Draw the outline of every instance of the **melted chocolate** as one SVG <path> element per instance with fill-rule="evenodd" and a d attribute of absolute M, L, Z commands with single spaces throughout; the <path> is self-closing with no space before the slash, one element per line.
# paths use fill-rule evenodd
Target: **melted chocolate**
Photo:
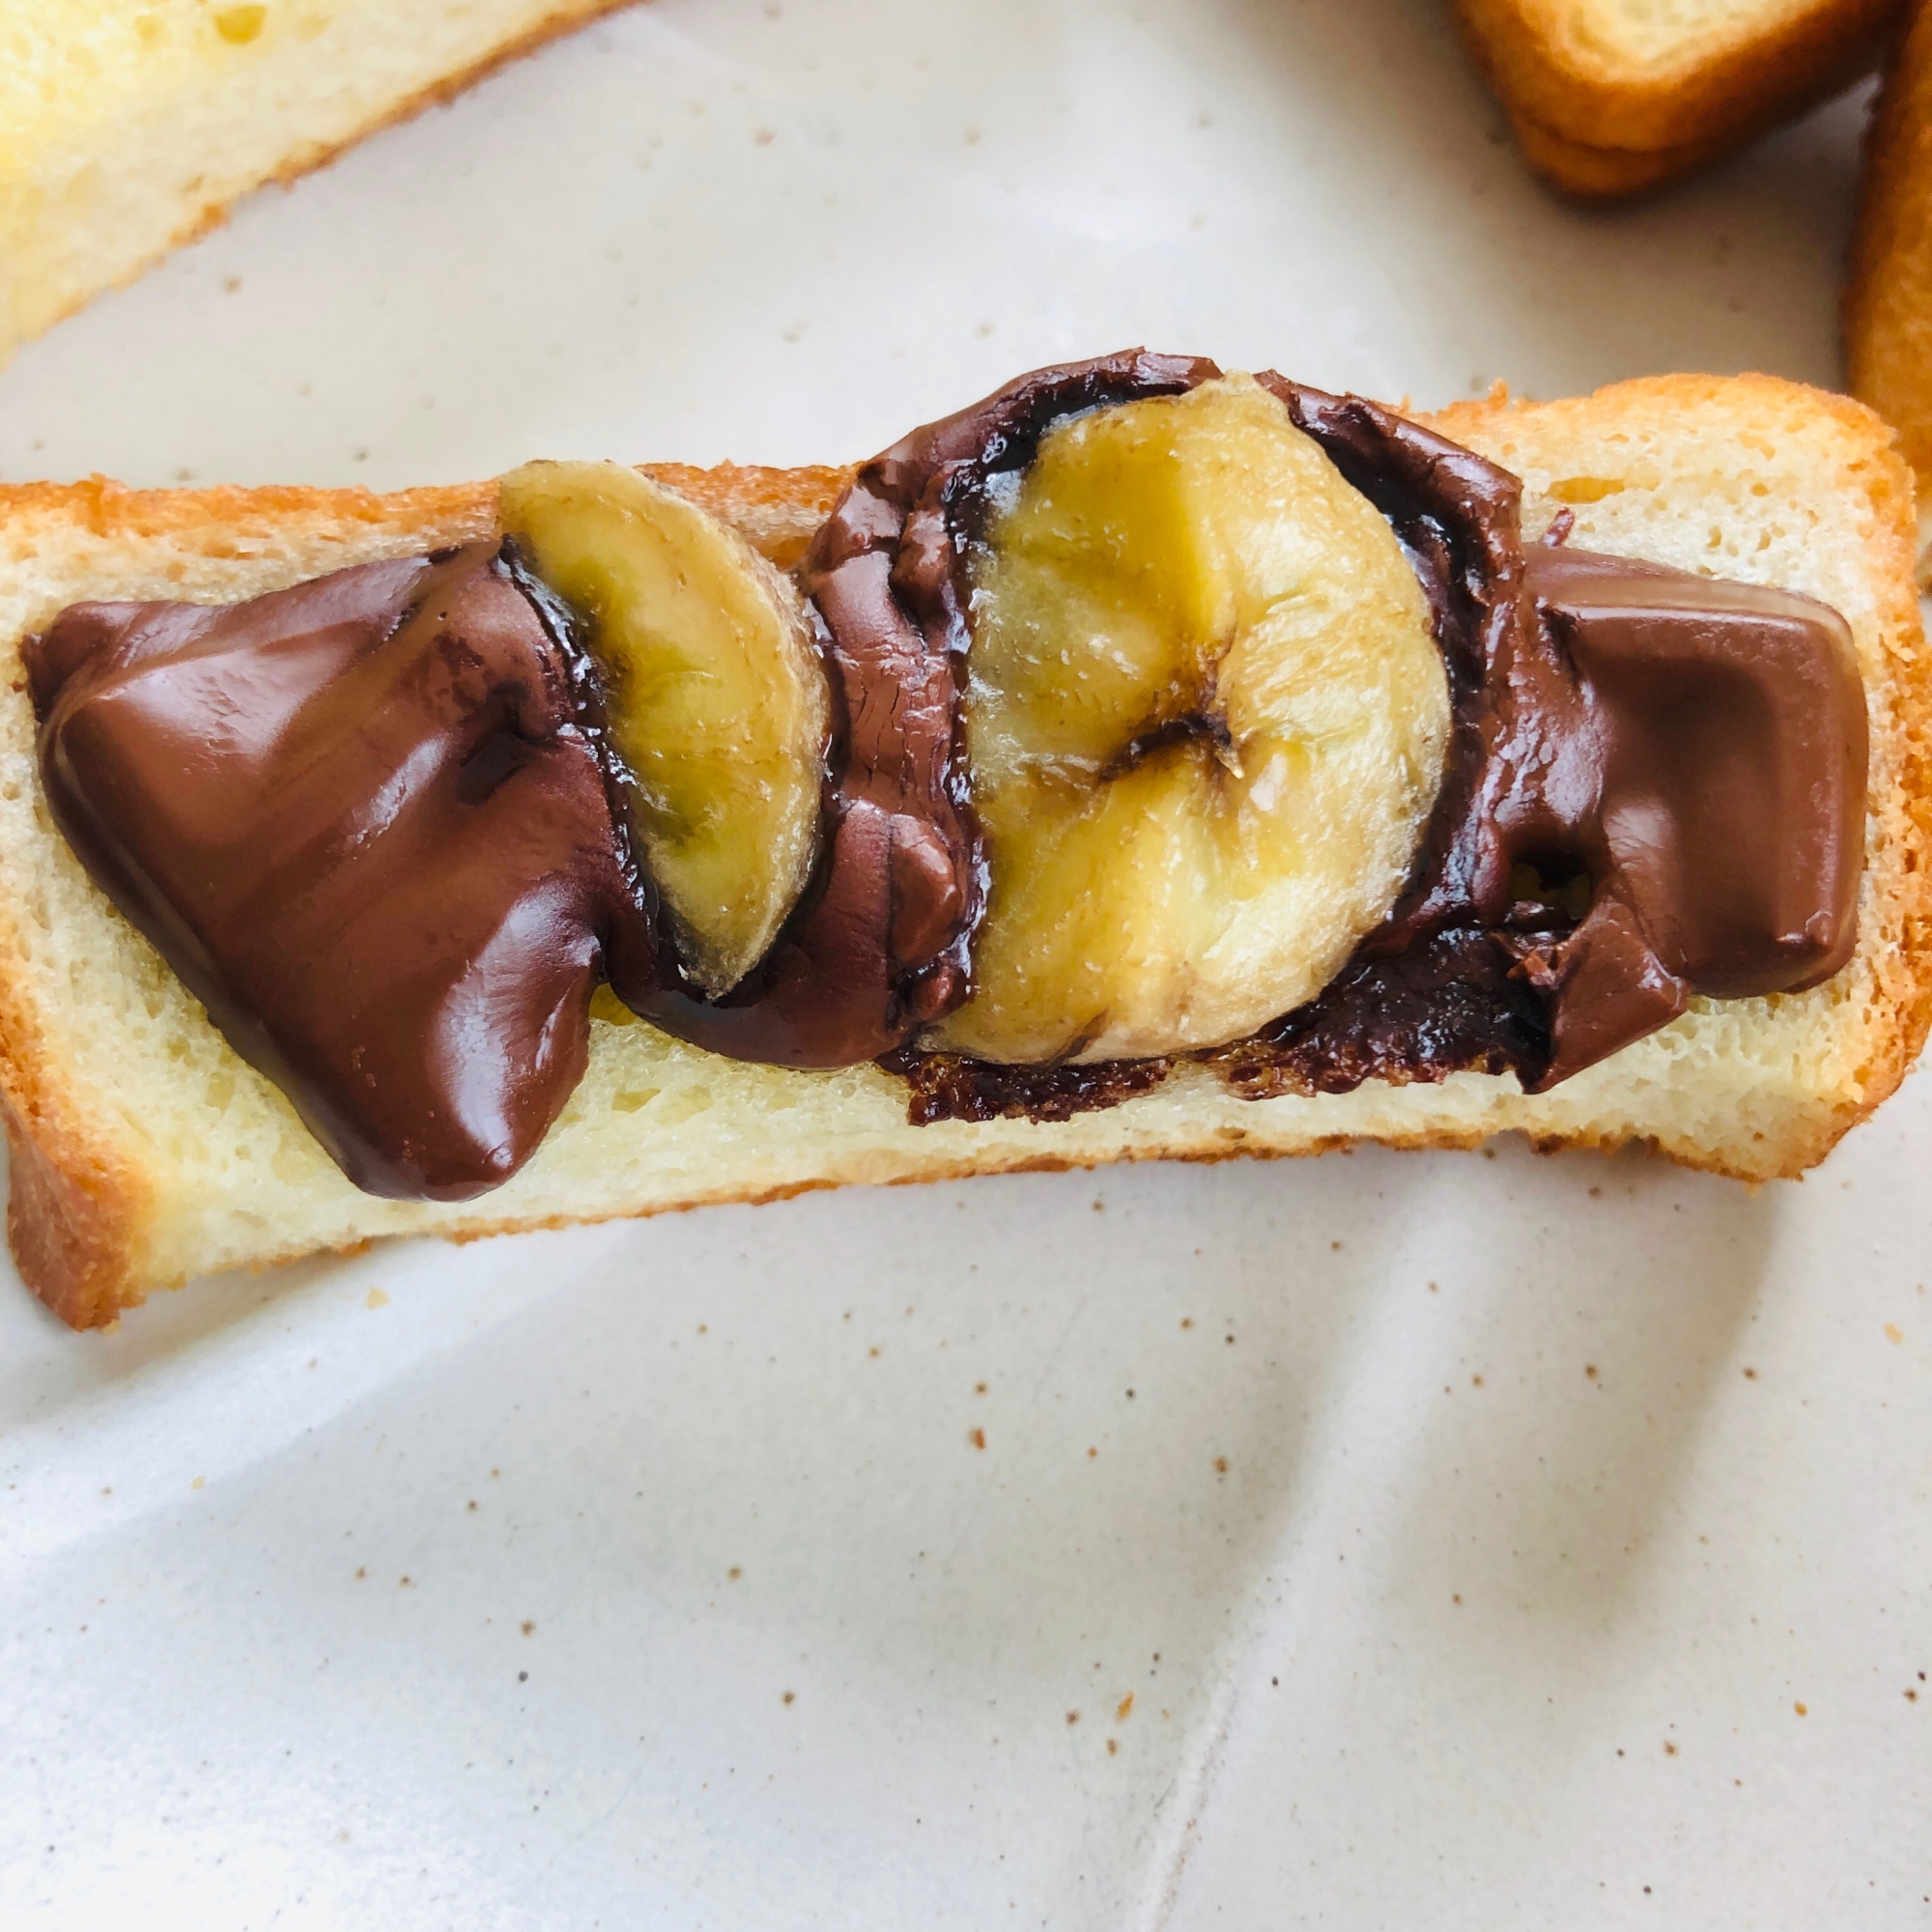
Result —
<path fill-rule="evenodd" d="M 1349 1091 L 1367 1079 L 1440 1081 L 1453 1071 L 1515 1072 L 1529 1091 L 1543 1091 L 1673 1019 L 1693 991 L 1719 997 L 1803 988 L 1836 972 L 1855 946 L 1866 764 L 1864 695 L 1848 630 L 1839 614 L 1810 599 L 1643 564 L 1521 544 L 1518 477 L 1363 398 L 1332 396 L 1268 373 L 1258 378 L 1390 523 L 1425 587 L 1449 682 L 1452 724 L 1444 776 L 1406 891 L 1322 994 L 1242 1042 L 1203 1055 L 1243 1094 Z M 1111 1105 L 1130 1092 L 1122 1064 L 1065 1069 L 1078 1079 L 1012 1079 L 950 1065 L 942 1077 L 912 1076 L 914 1121 L 1001 1112 L 1063 1118 L 1069 1107 Z"/>
<path fill-rule="evenodd" d="M 584 1068 L 589 995 L 600 974 L 656 1023 L 721 1054 L 808 1066 L 880 1057 L 910 1085 L 912 1120 L 1062 1119 L 1148 1090 L 1169 1061 L 1016 1068 L 916 1052 L 911 1037 L 965 998 L 986 871 L 970 805 L 959 688 L 969 631 L 963 557 L 984 531 L 995 477 L 1024 469 L 1052 425 L 1089 409 L 1186 390 L 1218 374 L 1212 363 L 1134 353 L 1032 375 L 868 463 L 813 541 L 803 567 L 838 704 L 822 863 L 769 958 L 724 1000 L 700 1000 L 680 980 L 628 845 L 592 673 L 564 607 L 493 544 L 358 567 L 230 608 L 163 603 L 73 606 L 25 647 L 52 814 L 94 878 L 158 948 L 239 1052 L 278 1083 L 355 1184 L 381 1194 L 460 1200 L 505 1180 L 535 1150 Z M 1297 423 L 1391 522 L 1428 594 L 1451 689 L 1452 734 L 1444 779 L 1405 893 L 1323 993 L 1249 1039 L 1204 1056 L 1242 1094 L 1348 1091 L 1367 1079 L 1434 1080 L 1472 1067 L 1545 1089 L 1669 1020 L 1694 991 L 1726 998 L 1810 986 L 1841 967 L 1854 947 L 1866 769 L 1864 693 L 1843 619 L 1810 599 L 1520 541 L 1518 479 L 1384 410 L 1264 376 Z"/>
<path fill-rule="evenodd" d="M 1172 1065 L 1168 1059 L 1125 1060 L 1081 1065 L 1066 1063 L 1042 1065 L 1005 1065 L 948 1054 L 928 1054 L 903 1049 L 882 1058 L 879 1065 L 904 1078 L 911 1092 L 908 1114 L 911 1124 L 923 1125 L 950 1120 L 981 1122 L 1005 1117 L 1062 1122 L 1083 1112 L 1114 1106 L 1163 1082 Z"/>
<path fill-rule="evenodd" d="M 365 564 L 233 607 L 166 603 L 76 605 L 25 645 L 46 796 L 57 823 L 97 882 L 158 949 L 237 1051 L 274 1081 L 356 1186 L 377 1194 L 459 1201 L 501 1183 L 533 1152 L 581 1078 L 587 1055 L 587 1003 L 609 952 L 647 958 L 652 946 L 612 815 L 582 663 L 512 566 L 488 543 L 438 556 Z"/>
<path fill-rule="evenodd" d="M 989 478 L 1027 467 L 1047 428 L 1074 413 L 1141 397 L 1178 393 L 1220 373 L 1211 362 L 1134 352 L 1028 375 L 965 412 L 919 430 L 863 467 L 810 545 L 799 574 L 819 623 L 840 711 L 835 737 L 825 847 L 816 877 L 764 965 L 724 999 L 706 1002 L 676 983 L 624 997 L 662 1028 L 707 1049 L 740 1059 L 830 1067 L 895 1051 L 922 1026 L 957 1008 L 970 990 L 970 938 L 983 907 L 986 869 L 970 804 L 960 700 L 963 657 L 970 643 L 962 554 L 983 523 Z"/>
<path fill-rule="evenodd" d="M 1596 882 L 1593 901 L 1578 926 L 1559 941 L 1512 939 L 1524 975 L 1552 1001 L 1553 1055 L 1537 1086 L 1552 1086 L 1680 1013 L 1691 993 L 1732 999 L 1805 988 L 1833 976 L 1853 954 L 1863 853 L 1868 751 L 1865 696 L 1849 630 L 1838 613 L 1808 598 L 1612 557 L 1544 547 L 1531 552 L 1526 580 L 1542 654 L 1519 668 L 1504 735 L 1492 761 L 1487 804 L 1503 854 L 1514 862 L 1551 852 L 1571 859 Z"/>

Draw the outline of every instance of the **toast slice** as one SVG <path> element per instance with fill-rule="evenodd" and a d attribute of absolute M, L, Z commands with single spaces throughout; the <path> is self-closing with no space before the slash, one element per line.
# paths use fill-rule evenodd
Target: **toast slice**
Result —
<path fill-rule="evenodd" d="M 132 279 L 165 253 L 217 224 L 240 196 L 272 180 L 286 184 L 373 131 L 454 94 L 496 67 L 629 0 L 330 0 L 330 5 L 242 4 L 214 0 L 0 0 L 0 360 L 100 292 Z"/>
<path fill-rule="evenodd" d="M 1932 482 L 1932 6 L 1916 6 L 1887 74 L 1868 132 L 1859 209 L 1843 305 L 1849 383 L 1853 392 L 1886 417 L 1899 433 L 1904 454 L 1920 478 Z M 1932 544 L 1932 514 L 1921 512 L 1921 554 Z"/>
<path fill-rule="evenodd" d="M 1885 426 L 1860 405 L 1769 378 L 1671 378 L 1626 384 L 1582 400 L 1518 408 L 1501 396 L 1448 411 L 1434 425 L 1523 476 L 1530 532 L 1568 507 L 1581 545 L 1804 591 L 1837 606 L 1852 626 L 1870 699 L 1872 808 L 1858 954 L 1833 980 L 1805 993 L 1719 1004 L 1700 1001 L 1679 1021 L 1537 1098 L 1514 1079 L 1460 1072 L 1438 1085 L 1367 1085 L 1348 1095 L 1243 1100 L 1198 1064 L 1116 1108 L 1051 1124 L 1023 1120 L 909 1125 L 905 1086 L 872 1064 L 824 1073 L 738 1064 L 676 1042 L 643 1023 L 596 1019 L 587 1075 L 539 1152 L 509 1184 L 467 1205 L 379 1200 L 355 1191 L 309 1135 L 281 1093 L 235 1056 L 154 950 L 110 907 L 51 827 L 36 776 L 33 716 L 17 664 L 18 639 L 72 601 L 94 598 L 239 599 L 357 561 L 477 538 L 495 526 L 494 485 L 390 495 L 285 489 L 134 493 L 106 482 L 0 489 L 0 645 L 16 667 L 0 696 L 0 1085 L 13 1154 L 10 1235 L 23 1277 L 71 1324 L 88 1326 L 194 1274 L 426 1231 L 459 1237 L 721 1202 L 768 1200 L 814 1187 L 1161 1158 L 1307 1154 L 1364 1139 L 1406 1147 L 1468 1147 L 1510 1129 L 1551 1147 L 1652 1142 L 1678 1160 L 1752 1180 L 1803 1171 L 1894 1088 L 1924 1038 L 1932 1001 L 1928 934 L 1932 682 L 1913 587 L 1912 482 Z M 781 566 L 793 563 L 841 488 L 845 471 L 730 469 L 647 472 L 723 517 Z"/>
<path fill-rule="evenodd" d="M 1759 133 L 1850 85 L 1874 65 L 1899 7 L 1898 0 L 1680 0 L 1662 7 L 1640 0 L 1457 0 L 1458 13 L 1476 60 L 1503 103 L 1525 159 L 1551 186 L 1580 199 L 1609 199 L 1652 189 L 1716 160 Z"/>

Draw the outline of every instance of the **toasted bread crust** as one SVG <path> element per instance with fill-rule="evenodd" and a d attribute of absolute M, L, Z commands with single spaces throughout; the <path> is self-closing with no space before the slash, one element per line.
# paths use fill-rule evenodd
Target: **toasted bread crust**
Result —
<path fill-rule="evenodd" d="M 41 1047 L 18 980 L 0 974 L 0 1113 L 5 1115 L 10 1159 L 9 1240 L 21 1275 L 64 1321 L 79 1329 L 112 1321 L 127 1301 L 128 1261 L 139 1252 L 139 1232 L 151 1203 L 151 1190 L 137 1167 L 98 1132 Z"/>
<path fill-rule="evenodd" d="M 265 185 L 290 186 L 303 176 L 327 167 L 354 146 L 434 106 L 442 105 L 502 69 L 595 20 L 637 4 L 640 0 L 563 0 L 548 15 L 524 32 L 459 70 L 441 76 L 409 96 L 372 114 L 338 140 L 302 143 L 239 191 L 209 201 L 187 217 L 162 242 L 135 262 L 107 275 L 31 326 L 23 336 L 9 340 L 0 335 L 0 365 L 26 341 L 81 310 L 100 295 L 130 285 L 173 251 L 192 243 L 224 224 L 242 200 Z"/>
<path fill-rule="evenodd" d="M 1843 304 L 1849 384 L 1854 392 L 1898 430 L 1905 456 L 1921 478 L 1932 479 L 1932 7 L 1918 4 L 1889 67 L 1868 132 L 1859 208 Z"/>
<path fill-rule="evenodd" d="M 1912 482 L 1888 430 L 1862 406 L 1769 379 L 1671 378 L 1624 384 L 1592 398 L 1524 410 L 1501 395 L 1442 412 L 1432 425 L 1526 475 L 1532 524 L 1577 494 L 1562 463 L 1648 462 L 1645 451 L 1695 450 L 1723 425 L 1801 442 L 1819 495 L 1857 501 L 1858 554 L 1847 565 L 1870 597 L 1865 632 L 1875 638 L 1874 728 L 1888 748 L 1888 790 L 1874 800 L 1868 940 L 1861 940 L 1857 999 L 1831 1022 L 1857 1061 L 1833 1090 L 1792 1104 L 1774 1130 L 1726 1137 L 1660 1113 L 1595 1112 L 1586 1098 L 1558 1113 L 1520 1097 L 1513 1082 L 1463 1075 L 1357 1129 L 1350 1101 L 1301 1103 L 1301 1113 L 1233 1099 L 1207 1076 L 1062 1130 L 925 1128 L 847 1137 L 779 1159 L 639 1185 L 612 1206 L 559 1212 L 499 1194 L 423 1224 L 455 1239 L 726 1202 L 761 1202 L 853 1181 L 895 1183 L 1151 1158 L 1212 1160 L 1321 1152 L 1367 1138 L 1397 1148 L 1466 1149 L 1514 1126 L 1542 1148 L 1612 1148 L 1647 1140 L 1682 1163 L 1752 1180 L 1804 1171 L 1897 1086 L 1932 1023 L 1932 680 L 1912 586 Z M 0 903 L 0 1086 L 14 1159 L 10 1233 L 23 1277 L 70 1323 L 94 1326 L 196 1268 L 160 1243 L 165 1178 L 130 1141 L 114 1109 L 78 1086 L 35 994 L 15 917 Z M 212 559 L 297 556 L 304 574 L 375 554 L 405 553 L 483 534 L 495 526 L 495 486 L 460 486 L 380 497 L 358 490 L 130 491 L 98 478 L 78 485 L 0 487 L 0 533 L 27 556 L 55 536 L 85 538 L 84 582 L 66 577 L 62 595 L 115 595 L 117 559 L 143 546 Z M 729 522 L 775 560 L 794 561 L 850 473 L 841 468 L 780 470 L 726 466 L 710 471 L 665 466 L 646 471 Z M 367 1241 L 363 1225 L 335 1237 L 266 1226 L 239 1259 L 256 1266 Z"/>
<path fill-rule="evenodd" d="M 1646 62 L 1619 53 L 1589 30 L 1594 0 L 1457 0 L 1458 16 L 1475 60 L 1502 102 L 1526 161 L 1548 185 L 1575 198 L 1603 201 L 1647 191 L 1700 168 L 1849 85 L 1876 62 L 1899 11 L 1899 0 L 1804 0 L 1767 9 L 1768 18 L 1684 31 L 1679 45 Z"/>

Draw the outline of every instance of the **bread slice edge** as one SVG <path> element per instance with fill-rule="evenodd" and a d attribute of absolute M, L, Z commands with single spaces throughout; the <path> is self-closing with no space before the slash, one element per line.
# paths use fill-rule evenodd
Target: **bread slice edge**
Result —
<path fill-rule="evenodd" d="M 1923 483 L 1932 476 L 1932 6 L 1917 5 L 1890 62 L 1866 132 L 1859 202 L 1843 297 L 1843 323 L 1849 389 L 1895 427 L 1906 458 Z M 1932 577 L 1932 501 L 1920 507 L 1919 570 L 1921 582 Z"/>
<path fill-rule="evenodd" d="M 457 1208 L 356 1196 L 309 1140 L 280 1094 L 234 1058 L 172 976 L 91 886 L 47 823 L 31 776 L 31 721 L 15 664 L 0 744 L 0 1092 L 14 1163 L 9 1232 L 23 1278 L 70 1323 L 96 1326 L 160 1288 L 219 1266 L 261 1265 L 393 1234 L 435 1232 L 458 1238 L 732 1201 L 753 1202 L 853 1181 L 897 1182 L 1151 1158 L 1198 1160 L 1310 1153 L 1357 1143 L 1462 1149 L 1513 1129 L 1545 1146 L 1607 1148 L 1648 1140 L 1681 1162 L 1754 1181 L 1803 1171 L 1893 1090 L 1922 1042 L 1931 1012 L 1932 806 L 1925 784 L 1932 688 L 1912 583 L 1912 486 L 1887 430 L 1861 406 L 1767 378 L 1674 378 L 1626 384 L 1568 403 L 1519 407 L 1500 397 L 1444 412 L 1435 425 L 1523 474 L 1532 532 L 1562 507 L 1577 518 L 1575 541 L 1829 593 L 1854 623 L 1873 705 L 1875 799 L 1860 955 L 1831 986 L 1768 1002 L 1711 1003 L 1547 1096 L 1522 1096 L 1514 1079 L 1459 1073 L 1438 1086 L 1369 1086 L 1350 1095 L 1241 1100 L 1198 1066 L 1117 1109 L 1062 1122 L 905 1123 L 903 1089 L 872 1066 L 810 1075 L 719 1062 L 638 1026 L 599 1024 L 586 1082 L 530 1168 L 499 1192 Z M 8 644 L 79 596 L 246 593 L 348 562 L 460 540 L 494 527 L 493 486 L 369 495 L 295 489 L 137 493 L 100 482 L 0 490 L 0 623 Z M 847 472 L 726 469 L 648 471 L 726 519 L 779 562 L 794 561 Z"/>
<path fill-rule="evenodd" d="M 1547 0 L 1456 0 L 1457 18 L 1473 60 L 1502 103 L 1525 161 L 1548 185 L 1579 201 L 1613 200 L 1649 192 L 1712 164 L 1759 135 L 1843 91 L 1878 64 L 1899 10 L 1899 0 L 1817 0 L 1762 29 L 1742 22 L 1699 36 L 1688 32 L 1679 55 L 1645 66 L 1618 56 L 1582 29 L 1591 6 Z"/>

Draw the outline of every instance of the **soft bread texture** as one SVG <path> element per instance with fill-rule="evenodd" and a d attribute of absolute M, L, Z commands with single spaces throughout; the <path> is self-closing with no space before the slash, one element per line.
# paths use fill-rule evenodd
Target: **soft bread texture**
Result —
<path fill-rule="evenodd" d="M 1920 478 L 1932 483 L 1932 5 L 1917 5 L 1889 68 L 1868 131 L 1859 211 L 1846 291 L 1844 315 L 1849 384 L 1853 391 L 1895 426 L 1906 457 Z M 1932 540 L 1932 516 L 1921 512 L 1921 556 Z"/>
<path fill-rule="evenodd" d="M 1467 1147 L 1510 1129 L 1548 1146 L 1605 1147 L 1648 1140 L 1680 1161 L 1753 1180 L 1801 1172 L 1894 1088 L 1923 1040 L 1932 1001 L 1927 927 L 1932 804 L 1925 776 L 1932 682 L 1913 590 L 1912 482 L 1883 424 L 1859 405 L 1771 379 L 1677 379 L 1631 383 L 1577 401 L 1519 408 L 1500 396 L 1435 417 L 1436 426 L 1524 477 L 1531 532 L 1567 506 L 1578 543 L 1809 593 L 1837 606 L 1852 625 L 1870 699 L 1873 799 L 1858 955 L 1833 981 L 1804 994 L 1709 1004 L 1540 1098 L 1523 1095 L 1513 1076 L 1455 1075 L 1439 1086 L 1369 1084 L 1350 1095 L 1241 1100 L 1200 1065 L 1116 1108 L 1060 1123 L 907 1124 L 904 1086 L 873 1065 L 812 1073 L 736 1064 L 675 1042 L 644 1024 L 596 1021 L 588 1074 L 536 1157 L 504 1188 L 468 1205 L 399 1203 L 359 1194 L 322 1152 L 279 1092 L 234 1055 L 171 972 L 94 887 L 49 823 L 35 770 L 33 717 L 18 668 L 0 698 L 0 1084 L 13 1153 L 10 1235 L 23 1276 L 67 1321 L 83 1327 L 195 1274 L 426 1231 L 461 1237 L 715 1203 L 759 1201 L 850 1181 L 905 1181 L 1133 1159 L 1305 1154 L 1367 1139 L 1403 1147 Z M 134 493 L 99 481 L 0 490 L 0 649 L 81 598 L 239 599 L 358 561 L 472 538 L 494 527 L 493 485 L 391 495 L 286 489 Z M 794 562 L 843 482 L 844 471 L 648 470 L 719 515 L 781 565 Z"/>
<path fill-rule="evenodd" d="M 165 253 L 221 221 L 238 197 L 272 180 L 286 184 L 375 130 L 451 96 L 494 68 L 629 0 L 273 0 L 269 6 L 221 0 L 0 0 L 0 359 L 104 290 L 130 280 Z"/>
<path fill-rule="evenodd" d="M 1851 84 L 1873 65 L 1899 7 L 1898 0 L 1457 0 L 1458 12 L 1473 54 L 1502 100 L 1526 161 L 1550 185 L 1580 199 L 1609 199 L 1649 190 L 1706 165 L 1768 128 Z"/>

